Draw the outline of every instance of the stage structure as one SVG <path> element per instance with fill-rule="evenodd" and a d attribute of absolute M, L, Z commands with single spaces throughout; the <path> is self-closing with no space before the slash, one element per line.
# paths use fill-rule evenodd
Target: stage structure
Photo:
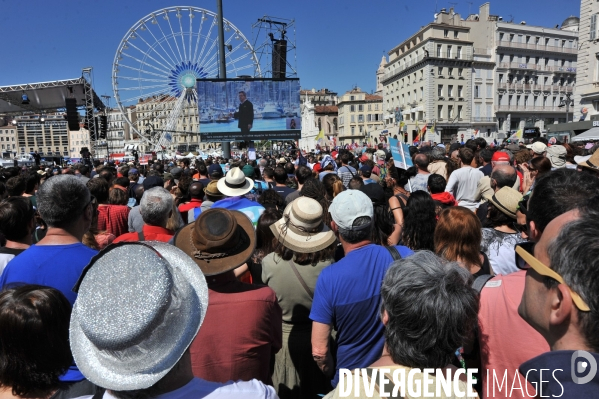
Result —
<path fill-rule="evenodd" d="M 150 144 L 154 151 L 161 151 L 172 142 L 173 134 L 177 134 L 177 123 L 181 119 L 198 117 L 198 96 L 196 90 L 196 79 L 217 78 L 219 74 L 218 22 L 216 13 L 202 8 L 185 6 L 178 6 L 158 10 L 142 18 L 127 31 L 117 49 L 113 63 L 112 82 L 116 103 L 133 132 Z M 261 69 L 252 46 L 240 30 L 224 18 L 224 41 L 227 77 L 232 78 L 242 76 L 261 77 Z M 144 112 L 135 112 L 136 120 L 129 120 L 127 109 L 136 105 L 143 102 Z"/>
<path fill-rule="evenodd" d="M 297 69 L 295 20 L 284 19 L 265 15 L 252 25 L 253 39 L 253 43 L 256 55 L 262 71 L 262 77 L 278 79 L 293 78 L 298 78 Z"/>

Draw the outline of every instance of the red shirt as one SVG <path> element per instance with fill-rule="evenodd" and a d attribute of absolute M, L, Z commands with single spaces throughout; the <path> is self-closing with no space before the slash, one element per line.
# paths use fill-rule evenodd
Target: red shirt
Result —
<path fill-rule="evenodd" d="M 255 378 L 266 384 L 272 385 L 270 365 L 271 358 L 282 347 L 282 312 L 274 292 L 270 287 L 246 284 L 236 280 L 233 272 L 222 275 L 206 276 L 209 292 L 209 304 L 205 318 L 200 330 L 190 347 L 194 376 L 213 382 L 223 382 L 241 380 L 248 381 Z"/>
<path fill-rule="evenodd" d="M 169 242 L 174 235 L 174 231 L 158 226 L 152 226 L 145 224 L 142 226 L 142 230 L 144 241 L 154 241 Z M 125 242 L 136 242 L 140 241 L 140 235 L 136 232 L 123 234 L 115 239 L 112 243 Z"/>
<path fill-rule="evenodd" d="M 127 205 L 100 205 L 98 208 L 98 231 L 105 231 L 117 237 L 128 232 L 128 217 L 130 209 Z"/>
<path fill-rule="evenodd" d="M 188 211 L 192 209 L 201 207 L 202 203 L 202 200 L 198 199 L 191 199 L 191 201 L 190 202 L 179 205 L 178 209 L 185 224 L 189 223 L 188 222 Z"/>

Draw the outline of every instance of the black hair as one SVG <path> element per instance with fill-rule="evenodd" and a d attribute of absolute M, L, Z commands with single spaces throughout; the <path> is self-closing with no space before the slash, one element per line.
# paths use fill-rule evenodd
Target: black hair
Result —
<path fill-rule="evenodd" d="M 98 204 L 106 204 L 108 201 L 109 190 L 109 186 L 108 182 L 104 179 L 100 178 L 94 178 L 87 181 L 86 185 L 90 192 L 90 194 L 94 196 L 98 202 Z"/>
<path fill-rule="evenodd" d="M 599 194 L 599 178 L 585 174 L 580 173 L 568 168 L 562 168 L 549 172 L 536 181 L 534 188 L 527 205 L 527 222 L 534 221 L 537 229 L 541 232 L 545 229 L 549 222 L 558 216 L 571 210 L 579 207 L 583 204 L 590 198 Z"/>
<path fill-rule="evenodd" d="M 29 224 L 33 218 L 35 213 L 31 202 L 28 198 L 20 197 L 10 197 L 0 202 L 0 232 L 4 235 L 7 240 L 14 241 L 19 241 L 26 237 L 30 233 L 29 228 Z"/>
<path fill-rule="evenodd" d="M 427 192 L 419 190 L 412 193 L 408 199 L 404 213 L 404 222 L 402 232 L 402 240 L 403 244 L 414 250 L 429 250 L 434 251 L 434 233 L 436 225 L 436 208 L 435 203 Z"/>
<path fill-rule="evenodd" d="M 285 184 L 287 180 L 288 176 L 287 173 L 284 168 L 278 167 L 274 169 L 274 179 L 277 184 Z"/>
<path fill-rule="evenodd" d="M 307 179 L 312 178 L 312 171 L 306 166 L 299 166 L 295 171 L 295 175 L 298 182 L 298 183 L 303 185 L 306 181 Z"/>
<path fill-rule="evenodd" d="M 0 361 L 0 385 L 11 389 L 14 396 L 26 396 L 32 393 L 48 395 L 59 386 L 59 376 L 66 372 L 73 360 L 69 345 L 69 327 L 71 312 L 71 305 L 62 293 L 54 288 L 32 285 L 25 285 L 7 289 L 0 293 Z"/>
<path fill-rule="evenodd" d="M 268 189 L 263 192 L 258 199 L 258 203 L 267 208 L 275 208 L 279 210 L 283 211 L 285 206 L 285 201 L 277 192 L 272 189 Z"/>
<path fill-rule="evenodd" d="M 6 183 L 6 188 L 9 196 L 20 196 L 25 192 L 27 184 L 25 179 L 19 175 L 15 177 L 10 177 Z"/>
<path fill-rule="evenodd" d="M 438 174 L 430 174 L 427 183 L 431 194 L 436 194 L 441 193 L 445 191 L 447 182 L 443 176 Z"/>

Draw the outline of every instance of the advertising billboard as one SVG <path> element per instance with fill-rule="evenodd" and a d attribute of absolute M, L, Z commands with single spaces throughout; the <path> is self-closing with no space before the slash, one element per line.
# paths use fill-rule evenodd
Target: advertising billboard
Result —
<path fill-rule="evenodd" d="M 300 138 L 301 132 L 300 87 L 298 79 L 257 79 L 251 78 L 243 79 L 198 79 L 197 83 L 198 103 L 198 110 L 200 126 L 200 137 L 203 142 L 255 140 L 296 140 Z"/>

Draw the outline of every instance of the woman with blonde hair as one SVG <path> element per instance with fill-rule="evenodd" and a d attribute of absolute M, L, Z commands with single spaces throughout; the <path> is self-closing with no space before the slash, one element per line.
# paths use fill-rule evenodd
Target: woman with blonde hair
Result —
<path fill-rule="evenodd" d="M 451 262 L 457 262 L 475 277 L 485 274 L 493 274 L 487 256 L 480 251 L 482 236 L 482 227 L 479 219 L 472 211 L 464 207 L 456 206 L 443 210 L 439 216 L 434 234 L 434 238 L 435 252 L 440 256 Z"/>

